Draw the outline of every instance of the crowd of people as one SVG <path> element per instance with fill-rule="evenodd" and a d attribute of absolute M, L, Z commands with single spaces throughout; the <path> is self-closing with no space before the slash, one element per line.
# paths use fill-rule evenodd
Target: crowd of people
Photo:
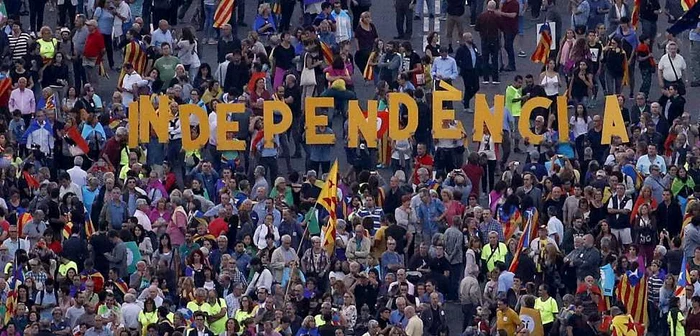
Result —
<path fill-rule="evenodd" d="M 661 13 L 673 24 L 684 12 L 678 1 L 640 0 L 637 8 L 623 0 L 572 0 L 567 12 L 548 0 L 469 1 L 446 0 L 437 14 L 434 1 L 395 0 L 397 36 L 390 40 L 372 23 L 372 0 L 299 1 L 303 13 L 295 29 L 296 0 L 258 1 L 255 20 L 245 20 L 245 0 L 234 1 L 230 21 L 219 25 L 219 1 L 116 0 L 78 1 L 3 1 L 7 14 L 0 17 L 0 241 L 0 311 L 3 336 L 77 335 L 400 336 L 493 335 L 574 336 L 612 334 L 618 317 L 637 318 L 636 327 L 658 336 L 700 335 L 700 130 L 683 98 L 700 85 L 700 25 L 686 35 L 658 37 L 657 24 Z M 500 85 L 505 72 L 513 79 L 506 87 L 503 129 L 492 130 L 485 126 L 482 141 L 433 139 L 430 101 L 442 82 L 464 86 L 463 109 L 470 114 L 472 97 L 483 87 Z M 361 136 L 358 148 L 348 147 L 347 112 L 349 99 L 376 99 L 379 112 L 388 110 L 391 91 L 413 96 L 418 106 L 418 125 L 410 140 L 391 140 L 384 131 L 375 147 Z M 540 75 L 515 70 L 518 58 L 527 57 L 522 39 L 526 20 L 541 18 L 556 24 L 552 51 Z M 128 145 L 128 116 L 139 96 L 148 96 L 156 109 L 170 115 L 167 143 L 161 143 L 153 130 L 150 142 L 134 147 Z M 535 97 L 554 99 L 565 93 L 569 104 L 570 142 L 559 142 L 557 107 L 535 109 L 530 118 L 531 132 L 544 138 L 540 143 L 520 134 L 516 127 L 524 102 Z M 330 122 L 314 131 L 334 136 L 342 146 L 307 144 L 303 121 L 306 97 L 334 97 L 334 107 L 323 110 Z M 266 146 L 262 118 L 264 101 L 285 101 L 294 113 L 291 129 Z M 200 123 L 209 123 L 212 135 L 200 150 L 183 150 L 180 105 L 195 104 L 207 112 L 208 120 L 190 117 L 191 135 L 198 136 Z M 603 139 L 602 116 L 594 108 L 603 95 L 617 95 L 628 135 Z M 446 20 L 446 34 L 431 32 L 422 51 L 411 44 L 413 22 L 422 18 L 425 5 L 428 19 Z M 223 139 L 216 138 L 218 103 L 245 103 L 245 113 L 226 116 L 243 126 Z M 336 211 L 328 211 L 317 203 L 334 161 L 339 162 Z M 637 302 L 622 294 L 632 280 L 645 283 Z M 221 151 L 217 144 L 235 139 L 246 141 L 245 151 Z M 526 308 L 537 310 L 542 330 L 520 320 Z M 56 30 L 44 24 L 44 10 L 56 10 Z M 680 53 L 684 38 L 691 41 L 689 63 Z M 192 24 L 173 29 L 193 7 Z M 374 97 L 357 97 L 361 86 L 374 87 Z M 651 98 L 654 75 L 662 97 Z M 455 120 L 444 120 L 444 128 L 461 127 Z M 204 60 L 215 47 L 216 63 Z M 400 111 L 400 125 L 409 124 L 404 110 Z M 502 143 L 494 142 L 493 132 L 502 132 Z M 22 25 L 22 15 L 30 15 L 30 26 Z M 634 85 L 638 67 L 642 83 Z"/>

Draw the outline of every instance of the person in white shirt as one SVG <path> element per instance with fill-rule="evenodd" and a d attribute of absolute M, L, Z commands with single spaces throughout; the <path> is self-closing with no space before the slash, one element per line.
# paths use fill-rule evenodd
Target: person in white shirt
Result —
<path fill-rule="evenodd" d="M 347 11 L 342 9 L 341 1 L 337 0 L 334 3 L 333 12 L 332 10 L 331 16 L 335 19 L 336 25 L 335 36 L 336 34 L 336 42 L 339 43 L 345 41 L 350 41 L 353 37 L 352 32 L 353 34 L 352 20 L 348 14 Z"/>
<path fill-rule="evenodd" d="M 658 77 L 659 85 L 662 90 L 666 88 L 671 84 L 677 84 L 684 81 L 685 76 L 684 76 L 687 66 L 685 61 L 682 55 L 678 54 L 678 45 L 672 41 L 667 44 L 667 53 L 662 56 L 658 64 Z"/>
<path fill-rule="evenodd" d="M 74 194 L 82 203 L 83 199 L 82 190 L 76 183 L 72 182 L 71 177 L 66 171 L 59 176 L 60 189 L 59 196 L 61 199 L 66 194 L 70 192 Z"/>
<path fill-rule="evenodd" d="M 131 293 L 127 293 L 124 297 L 124 302 L 121 307 L 121 311 L 125 329 L 140 329 L 138 318 L 139 314 L 143 309 L 136 303 L 136 299 L 135 295 Z"/>
<path fill-rule="evenodd" d="M 130 103 L 134 101 L 134 96 L 138 94 L 138 88 L 147 85 L 148 81 L 144 81 L 140 74 L 137 73 L 131 63 L 125 63 L 123 67 L 125 74 L 122 81 L 122 104 L 126 107 L 128 107 Z"/>
<path fill-rule="evenodd" d="M 81 156 L 76 156 L 74 159 L 74 167 L 67 170 L 67 172 L 70 176 L 71 181 L 77 185 L 77 186 L 82 188 L 83 186 L 87 185 L 87 172 L 82 169 L 83 159 Z"/>
<path fill-rule="evenodd" d="M 556 241 L 557 245 L 561 245 L 564 235 L 564 227 L 562 221 L 557 217 L 558 211 L 555 206 L 550 206 L 547 210 L 549 218 L 547 225 L 547 230 L 548 236 Z"/>
<path fill-rule="evenodd" d="M 142 198 L 136 199 L 136 210 L 133 216 L 137 218 L 139 224 L 143 226 L 144 230 L 148 231 L 152 231 L 152 225 L 151 221 L 149 217 L 145 212 L 149 210 L 149 206 L 146 199 Z"/>
<path fill-rule="evenodd" d="M 126 1 L 122 0 L 115 0 L 114 2 L 116 9 L 114 13 L 114 28 L 112 33 L 113 37 L 119 41 L 121 41 L 122 36 L 124 35 L 123 30 L 123 26 L 129 22 L 133 22 L 132 16 L 131 9 L 129 5 Z"/>

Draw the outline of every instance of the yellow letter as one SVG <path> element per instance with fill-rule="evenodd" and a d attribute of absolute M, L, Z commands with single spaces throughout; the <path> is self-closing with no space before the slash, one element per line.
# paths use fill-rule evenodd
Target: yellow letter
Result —
<path fill-rule="evenodd" d="M 129 148 L 136 148 L 139 144 L 139 116 L 140 112 L 139 107 L 139 102 L 134 101 L 130 103 L 128 107 L 130 112 L 128 116 L 129 127 L 128 131 L 128 142 Z"/>
<path fill-rule="evenodd" d="M 357 148 L 359 141 L 359 134 L 361 133 L 366 141 L 369 148 L 377 148 L 377 121 L 379 120 L 377 116 L 377 100 L 368 100 L 367 117 L 364 116 L 360 108 L 357 100 L 349 100 L 348 121 L 348 148 Z"/>
<path fill-rule="evenodd" d="M 603 114 L 602 144 L 606 145 L 611 143 L 611 139 L 614 134 L 621 137 L 623 143 L 629 142 L 629 140 L 617 98 L 615 95 L 610 95 L 606 97 L 605 110 Z"/>
<path fill-rule="evenodd" d="M 564 143 L 569 142 L 569 128 L 568 111 L 567 107 L 568 103 L 566 96 L 557 96 L 557 118 L 558 126 L 559 142 Z"/>
<path fill-rule="evenodd" d="M 199 121 L 199 134 L 196 139 L 192 139 L 191 127 L 186 127 L 182 126 L 182 147 L 187 151 L 193 151 L 202 148 L 208 141 L 210 133 L 210 128 L 207 114 L 200 106 L 193 104 L 187 104 L 179 106 L 181 126 L 185 120 L 189 126 L 190 115 L 195 115 Z"/>
<path fill-rule="evenodd" d="M 458 128 L 443 128 L 443 121 L 448 120 L 455 120 L 454 110 L 450 109 L 443 109 L 443 101 L 459 101 L 463 98 L 461 92 L 452 86 L 443 81 L 441 81 L 439 86 L 445 90 L 435 90 L 433 94 L 433 139 L 460 139 L 463 135 L 463 129 Z"/>
<path fill-rule="evenodd" d="M 543 135 L 535 135 L 530 129 L 530 123 L 529 119 L 532 112 L 535 108 L 543 108 L 548 109 L 551 104 L 551 100 L 545 97 L 534 97 L 527 100 L 525 104 L 522 107 L 521 113 L 518 125 L 519 132 L 523 139 L 527 139 L 532 144 L 539 144 L 544 139 Z M 547 122 L 545 119 L 545 123 Z"/>
<path fill-rule="evenodd" d="M 418 127 L 418 109 L 416 101 L 407 94 L 405 93 L 388 93 L 389 112 L 389 131 L 389 138 L 392 140 L 405 140 L 410 138 Z M 400 129 L 399 119 L 400 109 L 400 105 L 405 105 L 408 113 L 407 124 L 405 128 Z"/>
<path fill-rule="evenodd" d="M 315 131 L 317 127 L 323 125 L 328 125 L 328 117 L 324 115 L 316 115 L 316 110 L 319 108 L 334 108 L 334 100 L 330 97 L 306 97 L 305 104 L 306 109 L 305 111 L 306 143 L 310 145 L 313 144 L 333 144 L 335 140 L 335 136 L 332 134 L 319 134 Z"/>
<path fill-rule="evenodd" d="M 168 140 L 168 124 L 171 118 L 169 103 L 169 98 L 165 95 L 161 95 L 159 98 L 159 108 L 157 113 L 148 96 L 143 95 L 139 97 L 139 143 L 148 143 L 150 140 L 150 128 L 152 127 L 160 143 L 166 143 Z"/>
<path fill-rule="evenodd" d="M 485 94 L 475 94 L 474 127 L 473 141 L 478 142 L 482 141 L 483 137 L 483 125 L 486 125 L 493 138 L 494 143 L 502 143 L 502 137 L 504 114 L 504 95 L 495 95 L 493 113 L 489 106 Z"/>
<path fill-rule="evenodd" d="M 228 114 L 245 113 L 245 106 L 243 103 L 229 104 L 219 103 L 216 110 L 217 116 L 217 150 L 222 151 L 245 151 L 246 143 L 234 137 L 230 141 L 227 133 L 238 133 L 240 125 L 238 121 L 228 121 Z M 248 125 L 244 125 L 244 127 L 248 127 Z"/>
<path fill-rule="evenodd" d="M 291 127 L 292 121 L 292 113 L 290 108 L 284 101 L 265 101 L 263 108 L 264 138 L 265 142 L 264 144 L 265 148 L 274 148 L 274 135 L 284 133 Z M 274 112 L 280 112 L 282 119 L 279 124 L 274 123 Z"/>

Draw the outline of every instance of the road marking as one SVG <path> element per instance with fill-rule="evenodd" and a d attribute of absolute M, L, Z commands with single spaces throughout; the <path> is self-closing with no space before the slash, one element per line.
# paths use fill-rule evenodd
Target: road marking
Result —
<path fill-rule="evenodd" d="M 423 45 L 422 51 L 424 52 L 427 46 L 427 36 L 429 32 L 430 24 L 429 11 L 428 7 L 429 3 L 430 0 L 417 0 L 422 2 L 423 8 L 422 18 L 423 22 L 423 35 L 422 39 Z"/>

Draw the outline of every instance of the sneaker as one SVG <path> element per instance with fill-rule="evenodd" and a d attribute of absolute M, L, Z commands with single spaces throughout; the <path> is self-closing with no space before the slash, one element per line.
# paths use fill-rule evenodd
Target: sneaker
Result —
<path fill-rule="evenodd" d="M 482 80 L 482 84 L 484 85 L 488 85 L 492 83 L 489 81 L 484 80 L 483 82 Z"/>
<path fill-rule="evenodd" d="M 217 45 L 218 43 L 218 41 L 217 40 L 212 38 L 212 39 L 209 40 L 208 44 L 211 45 Z"/>
<path fill-rule="evenodd" d="M 466 108 L 465 111 L 470 114 L 473 114 L 474 112 L 474 110 L 470 108 Z"/>
<path fill-rule="evenodd" d="M 499 81 L 492 81 L 491 84 L 495 86 L 495 85 L 499 85 L 502 83 Z"/>
<path fill-rule="evenodd" d="M 523 58 L 527 56 L 525 52 L 521 50 L 520 52 L 519 50 L 518 57 L 519 57 Z"/>
<path fill-rule="evenodd" d="M 446 21 L 447 17 L 446 15 L 442 15 L 440 18 L 440 21 Z"/>

